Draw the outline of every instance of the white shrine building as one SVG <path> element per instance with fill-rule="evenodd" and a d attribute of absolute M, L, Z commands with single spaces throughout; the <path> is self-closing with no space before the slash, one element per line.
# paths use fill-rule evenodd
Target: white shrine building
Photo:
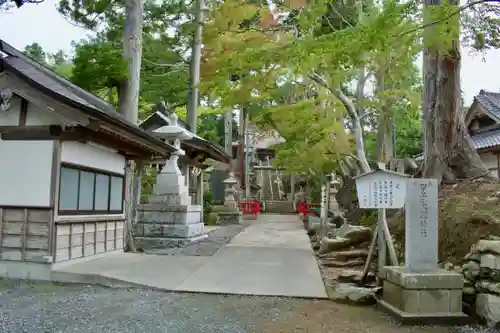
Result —
<path fill-rule="evenodd" d="M 26 278 L 48 280 L 54 263 L 90 256 L 100 253 L 123 250 L 124 230 L 125 169 L 127 160 L 149 160 L 153 157 L 167 158 L 174 148 L 121 117 L 111 104 L 80 88 L 33 61 L 9 45 L 0 40 L 0 271 L 0 277 Z"/>

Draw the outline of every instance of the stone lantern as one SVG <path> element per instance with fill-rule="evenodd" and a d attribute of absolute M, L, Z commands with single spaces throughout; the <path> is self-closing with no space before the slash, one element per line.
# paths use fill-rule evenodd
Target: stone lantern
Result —
<path fill-rule="evenodd" d="M 171 141 L 176 149 L 167 160 L 165 165 L 157 177 L 152 193 L 149 197 L 149 203 L 140 205 L 137 212 L 138 220 L 134 229 L 135 238 L 138 246 L 144 250 L 158 248 L 181 247 L 196 241 L 206 239 L 202 217 L 202 207 L 198 205 L 191 205 L 191 200 L 184 176 L 178 166 L 179 157 L 186 153 L 180 148 L 180 142 L 192 138 L 193 134 L 178 125 L 178 116 L 173 112 L 169 117 L 170 125 L 162 127 L 154 132 L 157 137 Z"/>
<path fill-rule="evenodd" d="M 236 190 L 234 186 L 237 184 L 237 180 L 234 177 L 231 171 L 228 178 L 223 181 L 226 186 L 225 192 L 224 209 L 223 211 L 218 212 L 219 218 L 219 223 L 224 225 L 225 224 L 240 224 L 242 221 L 242 213 L 239 211 L 237 203 L 234 196 Z"/>
<path fill-rule="evenodd" d="M 237 211 L 238 209 L 236 201 L 234 195 L 236 191 L 235 187 L 233 186 L 237 184 L 237 180 L 234 177 L 232 172 L 230 172 L 228 178 L 223 181 L 223 182 L 226 186 L 225 190 L 225 194 L 224 205 L 228 208 Z"/>
<path fill-rule="evenodd" d="M 172 154 L 161 171 L 157 176 L 157 179 L 153 189 L 153 198 L 158 195 L 170 194 L 168 197 L 172 204 L 188 205 L 192 202 L 189 196 L 189 190 L 185 178 L 180 169 L 178 163 L 179 157 L 185 155 L 185 151 L 180 148 L 180 142 L 192 138 L 193 134 L 180 126 L 178 123 L 178 116 L 173 112 L 169 117 L 170 125 L 164 126 L 154 131 L 156 136 L 162 139 L 173 141 L 173 145 L 177 151 Z M 161 198 L 159 202 L 163 202 Z M 173 189 L 174 193 L 171 192 Z"/>
<path fill-rule="evenodd" d="M 339 209 L 339 205 L 336 199 L 336 194 L 338 193 L 338 189 L 341 183 L 337 180 L 336 179 L 335 174 L 332 173 L 330 177 L 330 181 L 329 202 L 329 206 L 330 210 L 334 211 L 338 211 Z"/>

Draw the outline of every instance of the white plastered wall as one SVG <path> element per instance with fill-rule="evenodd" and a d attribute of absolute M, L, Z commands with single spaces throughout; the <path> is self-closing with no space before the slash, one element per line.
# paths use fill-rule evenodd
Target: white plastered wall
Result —
<path fill-rule="evenodd" d="M 54 145 L 54 141 L 0 141 L 0 206 L 31 207 L 49 207 L 51 203 L 51 187 Z M 59 119 L 47 110 L 42 109 L 35 105 L 29 103 L 26 124 L 29 125 L 44 125 L 57 123 Z M 0 113 L 0 126 L 15 126 L 19 125 L 20 105 L 20 98 L 14 97 L 12 101 L 12 106 L 8 111 Z"/>
<path fill-rule="evenodd" d="M 125 157 L 113 150 L 93 143 L 83 143 L 70 141 L 62 142 L 61 161 L 63 164 L 64 162 L 88 167 L 111 172 L 123 175 L 125 171 Z"/>

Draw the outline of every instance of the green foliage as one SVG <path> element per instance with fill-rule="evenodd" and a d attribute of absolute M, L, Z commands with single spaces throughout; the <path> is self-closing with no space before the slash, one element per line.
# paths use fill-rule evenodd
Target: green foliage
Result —
<path fill-rule="evenodd" d="M 58 74 L 66 78 L 70 78 L 72 76 L 73 66 L 72 62 L 68 58 L 64 51 L 60 50 L 54 54 L 50 54 L 44 51 L 41 45 L 35 42 L 26 46 L 23 53 L 40 64 L 45 66 L 52 70 Z"/>
<path fill-rule="evenodd" d="M 157 1 L 149 0 L 144 3 L 143 52 L 141 75 L 140 98 L 142 102 L 148 104 L 163 100 L 173 105 L 185 104 L 187 99 L 188 85 L 188 71 L 187 60 L 184 56 L 188 39 L 181 34 L 182 14 L 188 12 L 184 2 L 180 1 Z M 98 37 L 75 44 L 76 53 L 74 61 L 75 65 L 73 80 L 83 87 L 96 93 L 107 94 L 111 91 L 118 90 L 120 86 L 127 78 L 127 64 L 123 56 L 124 0 L 110 2 L 97 0 L 91 1 L 67 0 L 60 0 L 58 9 L 65 17 L 89 29 L 100 27 Z M 172 26 L 178 27 L 172 35 Z"/>
<path fill-rule="evenodd" d="M 197 134 L 205 139 L 216 143 L 223 147 L 225 142 L 225 125 L 224 116 L 219 114 L 203 114 L 203 113 L 199 116 Z M 233 114 L 232 127 L 232 137 L 236 139 L 238 135 L 238 131 L 237 124 Z"/>
<path fill-rule="evenodd" d="M 346 95 L 353 96 L 348 87 L 353 81 L 360 67 L 390 73 L 386 80 L 393 86 L 393 92 L 379 91 L 362 103 L 372 111 L 379 111 L 397 99 L 405 101 L 412 99 L 410 92 L 398 84 L 405 81 L 407 63 L 412 63 L 413 57 L 420 49 L 414 46 L 418 37 L 416 33 L 405 33 L 416 25 L 411 21 L 419 9 L 409 5 L 391 1 L 385 2 L 383 8 L 364 2 L 362 16 L 356 2 L 319 2 L 297 7 L 283 24 L 276 22 L 266 25 L 266 5 L 250 4 L 242 0 L 231 0 L 220 4 L 211 21 L 206 25 L 205 34 L 207 61 L 203 72 L 205 76 L 204 90 L 224 106 L 238 105 L 247 107 L 253 120 L 263 129 L 277 132 L 287 141 L 276 147 L 276 163 L 296 172 L 323 173 L 337 169 L 341 159 L 353 151 L 353 139 L 345 127 L 346 107 L 338 98 L 337 89 L 342 86 Z M 241 22 L 251 20 L 258 12 L 261 17 L 259 23 L 242 31 Z M 228 81 L 229 77 L 237 78 L 236 82 Z"/>
<path fill-rule="evenodd" d="M 203 200 L 203 211 L 205 215 L 207 215 L 211 213 L 213 209 L 213 197 L 211 192 L 209 191 L 208 191 L 204 193 Z"/>
<path fill-rule="evenodd" d="M 36 42 L 32 43 L 32 44 L 25 46 L 24 52 L 23 53 L 32 59 L 36 61 L 41 64 L 45 64 L 47 61 L 47 55 L 43 49 L 41 45 Z"/>
<path fill-rule="evenodd" d="M 75 45 L 74 69 L 72 79 L 74 83 L 90 91 L 96 92 L 105 88 L 113 88 L 119 86 L 127 77 L 127 65 L 120 47 L 117 47 L 116 43 L 106 41 L 103 36 L 87 41 L 84 40 Z"/>
<path fill-rule="evenodd" d="M 218 216 L 217 213 L 215 213 L 211 212 L 213 213 L 209 213 L 205 215 L 204 216 L 204 221 L 205 225 L 214 226 L 212 225 L 217 225 L 218 220 Z"/>

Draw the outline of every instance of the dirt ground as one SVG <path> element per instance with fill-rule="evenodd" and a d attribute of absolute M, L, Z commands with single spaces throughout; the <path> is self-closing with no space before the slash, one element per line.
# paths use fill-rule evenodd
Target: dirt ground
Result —
<path fill-rule="evenodd" d="M 292 312 L 287 320 L 281 320 L 273 322 L 268 322 L 263 325 L 260 332 L 273 333 L 337 333 L 402 333 L 408 332 L 417 333 L 446 333 L 457 332 L 456 329 L 449 327 L 427 326 L 401 326 L 383 312 L 373 307 L 358 307 L 334 303 L 330 301 L 308 301 L 307 303 L 299 307 Z"/>
<path fill-rule="evenodd" d="M 169 293 L 140 289 L 113 289 L 95 286 L 40 284 L 0 280 L 0 333 L 65 333 L 69 332 L 118 333 L 279 333 L 343 333 L 407 333 L 463 333 L 482 332 L 474 330 L 459 330 L 443 327 L 401 327 L 383 313 L 371 307 L 356 307 L 338 304 L 325 300 L 321 301 L 289 298 L 215 295 L 184 293 Z"/>

